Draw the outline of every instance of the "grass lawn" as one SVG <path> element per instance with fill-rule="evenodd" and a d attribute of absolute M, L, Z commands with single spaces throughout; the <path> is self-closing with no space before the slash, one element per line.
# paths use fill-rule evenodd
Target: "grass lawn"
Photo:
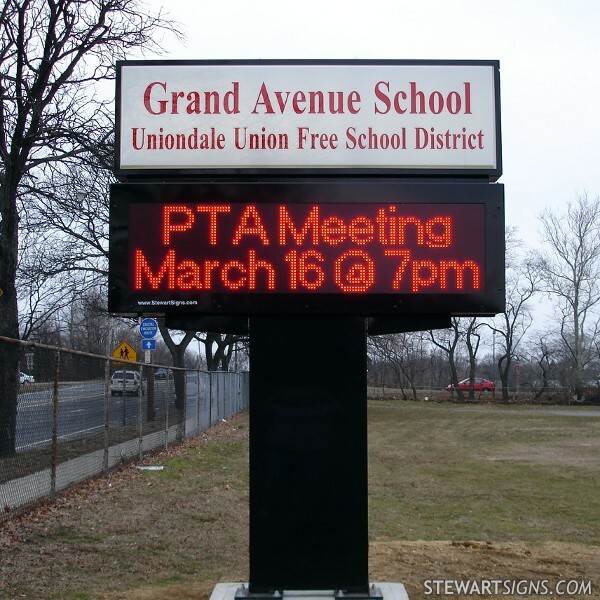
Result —
<path fill-rule="evenodd" d="M 600 410 L 596 418 L 552 414 L 530 407 L 474 406 L 380 401 L 369 403 L 370 461 L 370 528 L 372 540 L 429 540 L 564 541 L 600 544 Z"/>
<path fill-rule="evenodd" d="M 471 577 L 596 577 L 600 571 L 600 409 L 594 417 L 571 416 L 570 410 L 551 415 L 544 408 L 377 401 L 369 401 L 371 579 L 405 582 L 412 600 L 423 596 L 422 581 L 426 576 Z M 245 413 L 187 443 L 144 460 L 144 464 L 164 466 L 163 471 L 141 471 L 131 466 L 62 495 L 56 504 L 40 508 L 0 526 L 0 599 L 81 600 L 125 598 L 137 600 L 207 598 L 216 582 L 247 580 L 248 492 L 248 422 Z M 600 598 L 600 580 L 595 580 L 592 598 Z"/>

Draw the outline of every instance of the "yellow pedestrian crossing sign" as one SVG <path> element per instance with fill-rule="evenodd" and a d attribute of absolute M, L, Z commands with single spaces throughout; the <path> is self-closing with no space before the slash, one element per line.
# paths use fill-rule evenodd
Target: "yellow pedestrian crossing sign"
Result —
<path fill-rule="evenodd" d="M 112 352 L 112 357 L 123 360 L 137 362 L 137 353 L 131 345 L 126 341 L 122 341 L 120 345 Z"/>

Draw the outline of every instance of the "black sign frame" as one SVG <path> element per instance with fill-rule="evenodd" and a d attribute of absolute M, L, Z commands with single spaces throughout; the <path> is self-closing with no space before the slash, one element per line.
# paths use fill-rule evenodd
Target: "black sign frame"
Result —
<path fill-rule="evenodd" d="M 502 184 L 474 183 L 408 183 L 386 180 L 375 181 L 368 179 L 348 181 L 338 180 L 322 181 L 274 181 L 247 180 L 224 183 L 142 183 L 112 184 L 110 205 L 109 312 L 132 315 L 242 315 L 251 316 L 273 314 L 341 314 L 371 316 L 432 314 L 490 316 L 504 311 L 504 188 Z M 352 203 L 390 202 L 418 204 L 482 204 L 485 209 L 485 267 L 483 291 L 463 293 L 383 294 L 324 293 L 314 294 L 301 292 L 273 293 L 241 292 L 230 293 L 198 292 L 171 292 L 163 298 L 172 304 L 140 305 L 138 301 L 161 298 L 161 292 L 147 293 L 131 292 L 128 279 L 129 251 L 129 208 L 132 203 L 248 202 L 250 198 L 256 205 L 272 202 L 293 203 L 337 202 Z M 201 298 L 196 307 L 184 305 L 191 298 Z"/>

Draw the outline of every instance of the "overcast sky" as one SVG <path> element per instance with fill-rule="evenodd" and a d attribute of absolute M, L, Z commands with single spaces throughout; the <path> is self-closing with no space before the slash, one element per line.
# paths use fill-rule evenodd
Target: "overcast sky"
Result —
<path fill-rule="evenodd" d="M 503 173 L 500 182 L 505 184 L 507 225 L 518 225 L 522 236 L 532 246 L 538 242 L 537 216 L 545 206 L 560 208 L 579 193 L 600 194 L 600 6 L 598 0 L 493 0 L 388 0 L 357 3 L 346 0 L 306 0 L 302 2 L 283 2 L 279 0 L 230 0 L 226 2 L 209 2 L 182 0 L 148 0 L 151 6 L 163 6 L 167 17 L 180 22 L 187 37 L 187 44 L 168 42 L 169 53 L 160 56 L 148 55 L 144 58 L 181 59 L 326 59 L 495 59 L 500 60 Z"/>

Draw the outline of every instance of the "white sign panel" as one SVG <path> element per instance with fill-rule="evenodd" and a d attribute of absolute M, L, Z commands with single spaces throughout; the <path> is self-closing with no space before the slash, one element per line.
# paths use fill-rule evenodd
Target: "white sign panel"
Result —
<path fill-rule="evenodd" d="M 117 91 L 117 173 L 122 175 L 150 169 L 168 172 L 174 170 L 329 170 L 350 169 L 355 170 L 469 172 L 487 173 L 494 179 L 500 175 L 499 67 L 497 61 L 411 63 L 407 62 L 261 62 L 137 62 L 118 62 Z"/>

